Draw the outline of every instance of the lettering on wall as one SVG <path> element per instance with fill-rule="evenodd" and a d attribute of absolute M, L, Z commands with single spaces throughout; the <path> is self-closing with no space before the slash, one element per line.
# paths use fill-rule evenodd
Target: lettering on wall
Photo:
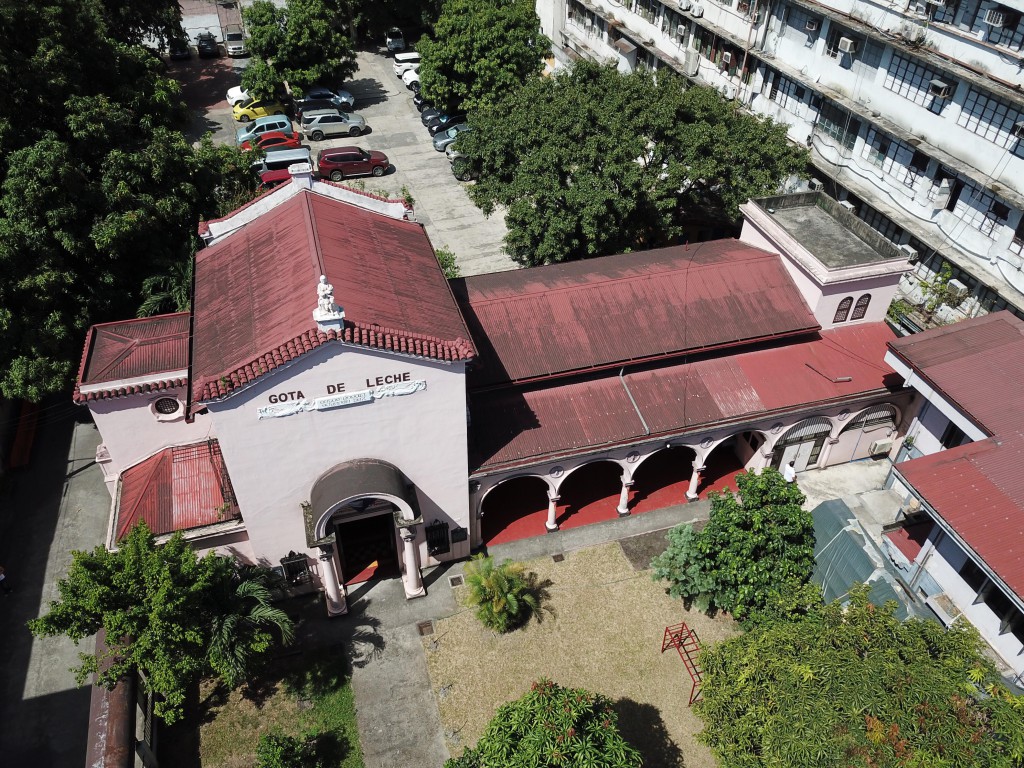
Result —
<path fill-rule="evenodd" d="M 388 397 L 407 395 L 426 389 L 426 380 L 413 380 L 409 371 L 365 378 L 366 389 L 355 391 L 347 391 L 346 382 L 338 382 L 326 385 L 325 395 L 310 399 L 300 390 L 276 392 L 267 396 L 268 405 L 261 407 L 257 410 L 257 419 L 276 418 L 293 415 L 301 412 L 326 410 L 369 402 Z"/>

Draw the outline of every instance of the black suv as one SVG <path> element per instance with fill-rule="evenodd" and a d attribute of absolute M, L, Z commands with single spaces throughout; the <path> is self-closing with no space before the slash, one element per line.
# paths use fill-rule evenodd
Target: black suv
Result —
<path fill-rule="evenodd" d="M 200 58 L 216 58 L 220 56 L 220 49 L 218 41 L 212 32 L 201 32 L 196 37 L 197 51 Z"/>

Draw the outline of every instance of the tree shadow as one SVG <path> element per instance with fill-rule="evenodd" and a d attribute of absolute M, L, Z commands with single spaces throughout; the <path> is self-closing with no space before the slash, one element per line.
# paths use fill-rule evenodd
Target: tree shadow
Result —
<path fill-rule="evenodd" d="M 341 765 L 351 752 L 351 745 L 347 739 L 334 732 L 327 732 L 317 735 L 314 748 L 318 764 L 328 766 Z"/>
<path fill-rule="evenodd" d="M 546 614 L 553 619 L 558 617 L 551 603 L 550 587 L 554 585 L 550 579 L 541 580 L 537 574 L 531 571 L 524 574 L 526 585 L 525 593 L 531 597 L 536 604 L 536 609 L 530 608 L 523 610 L 517 620 L 509 626 L 509 631 L 513 631 L 527 625 L 531 619 L 536 619 L 538 624 L 543 623 Z"/>
<path fill-rule="evenodd" d="M 294 659 L 283 672 L 279 680 L 289 694 L 300 699 L 310 699 L 321 698 L 340 688 L 351 674 L 351 668 L 345 654 L 339 649 L 323 648 L 300 656 Z"/>
<path fill-rule="evenodd" d="M 651 704 L 637 702 L 624 697 L 613 703 L 613 708 L 617 713 L 620 733 L 626 741 L 641 752 L 644 768 L 685 768 L 685 760 L 681 750 L 668 733 L 659 710 Z"/>

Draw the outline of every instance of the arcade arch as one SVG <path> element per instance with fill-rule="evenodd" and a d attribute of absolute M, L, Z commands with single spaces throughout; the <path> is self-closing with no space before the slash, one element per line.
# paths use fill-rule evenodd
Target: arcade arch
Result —
<path fill-rule="evenodd" d="M 827 458 L 828 465 L 842 463 L 870 457 L 872 453 L 871 448 L 874 443 L 891 438 L 895 434 L 900 418 L 899 410 L 893 404 L 883 403 L 867 408 L 852 418 L 841 430 Z"/>
<path fill-rule="evenodd" d="M 482 496 L 479 509 L 480 541 L 485 546 L 531 537 L 543 532 L 550 499 L 557 498 L 549 482 L 539 475 L 516 475 L 502 480 L 488 489 Z"/>
<path fill-rule="evenodd" d="M 697 457 L 696 450 L 685 446 L 669 446 L 653 452 L 639 462 L 632 472 L 630 483 L 632 492 L 629 499 L 628 508 L 631 515 L 687 502 L 686 493 L 688 489 Z"/>
<path fill-rule="evenodd" d="M 687 494 L 692 500 L 708 490 L 727 485 L 734 486 L 733 477 L 741 472 L 753 469 L 760 469 L 764 463 L 761 457 L 761 450 L 767 441 L 767 436 L 759 430 L 746 430 L 731 435 L 723 439 L 707 453 L 702 466 L 695 469 L 694 480 L 691 484 L 692 492 Z"/>
<path fill-rule="evenodd" d="M 771 466 L 778 469 L 792 461 L 797 472 L 799 472 L 818 465 L 824 447 L 832 432 L 833 422 L 828 417 L 816 416 L 804 420 L 793 426 L 778 439 L 774 446 Z"/>

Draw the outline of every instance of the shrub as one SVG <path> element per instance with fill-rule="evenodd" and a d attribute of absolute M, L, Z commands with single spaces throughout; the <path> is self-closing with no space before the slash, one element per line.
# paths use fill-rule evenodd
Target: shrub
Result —
<path fill-rule="evenodd" d="M 316 754 L 316 740 L 318 735 L 310 731 L 298 737 L 288 736 L 277 731 L 261 734 L 256 753 L 257 761 L 256 768 L 319 768 L 322 764 Z"/>
<path fill-rule="evenodd" d="M 497 565 L 491 557 L 476 555 L 465 567 L 465 580 L 469 590 L 469 603 L 477 608 L 476 615 L 484 625 L 493 630 L 503 633 L 519 627 L 540 610 L 540 602 L 534 588 L 534 579 L 525 573 L 523 564 L 507 561 Z"/>

